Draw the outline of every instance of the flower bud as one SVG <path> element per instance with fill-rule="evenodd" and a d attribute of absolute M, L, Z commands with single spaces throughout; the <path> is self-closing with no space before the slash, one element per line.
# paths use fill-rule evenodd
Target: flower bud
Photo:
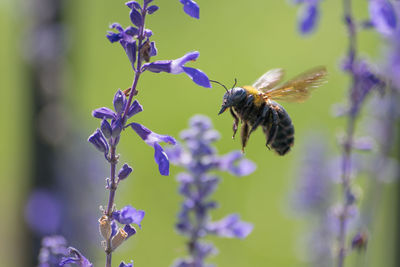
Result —
<path fill-rule="evenodd" d="M 107 154 L 109 150 L 109 147 L 107 142 L 102 133 L 98 128 L 88 139 L 88 141 L 94 145 L 98 150 Z"/>
<path fill-rule="evenodd" d="M 111 237 L 112 230 L 111 227 L 111 222 L 108 216 L 104 215 L 98 220 L 99 224 L 99 229 L 100 233 L 106 241 L 107 240 Z"/>
<path fill-rule="evenodd" d="M 129 175 L 133 170 L 128 164 L 124 164 L 122 168 L 120 170 L 118 174 L 119 181 L 120 180 L 122 180 L 128 177 Z"/>
<path fill-rule="evenodd" d="M 118 90 L 114 97 L 114 101 L 113 102 L 115 110 L 118 113 L 122 113 L 124 111 L 125 107 L 127 101 L 125 96 L 124 93 L 123 94 L 121 90 Z"/>
<path fill-rule="evenodd" d="M 109 139 L 111 137 L 112 131 L 111 124 L 110 126 L 109 122 L 105 119 L 104 118 L 101 124 L 101 130 L 105 137 L 105 138 Z"/>
<path fill-rule="evenodd" d="M 112 123 L 112 135 L 110 135 L 114 138 L 117 138 L 120 134 L 122 130 L 123 126 L 122 122 L 122 118 L 120 118 L 118 119 Z"/>

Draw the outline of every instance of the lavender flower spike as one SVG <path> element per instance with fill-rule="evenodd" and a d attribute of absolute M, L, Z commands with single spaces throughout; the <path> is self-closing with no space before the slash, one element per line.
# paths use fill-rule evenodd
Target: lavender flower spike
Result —
<path fill-rule="evenodd" d="M 194 61 L 200 56 L 199 52 L 195 51 L 194 52 L 190 52 L 186 54 L 182 57 L 174 60 L 169 60 L 157 61 L 149 63 L 143 65 L 142 70 L 143 71 L 147 70 L 155 73 L 164 72 L 175 74 L 179 74 L 185 72 L 195 83 L 199 85 L 207 88 L 211 88 L 211 85 L 209 79 L 205 73 L 200 70 L 183 66 L 189 61 Z"/>
<path fill-rule="evenodd" d="M 250 161 L 243 159 L 243 154 L 238 151 L 224 156 L 220 156 L 216 155 L 216 150 L 211 144 L 217 140 L 219 136 L 218 132 L 212 129 L 211 121 L 206 116 L 196 115 L 190 121 L 190 129 L 185 130 L 181 133 L 181 137 L 185 142 L 185 146 L 176 146 L 166 151 L 172 163 L 180 166 L 186 169 L 186 172 L 178 174 L 177 180 L 180 183 L 179 192 L 184 198 L 176 227 L 178 232 L 189 237 L 188 244 L 189 257 L 185 258 L 179 259 L 174 263 L 174 267 L 195 266 L 204 266 L 205 257 L 217 252 L 212 244 L 203 242 L 201 239 L 206 235 L 216 235 L 221 237 L 238 238 L 243 239 L 252 231 L 253 227 L 251 224 L 241 221 L 238 215 L 234 214 L 229 215 L 221 220 L 215 222 L 211 221 L 210 210 L 217 208 L 217 202 L 208 199 L 216 188 L 220 179 L 210 172 L 214 170 L 227 171 L 238 176 L 249 174 L 255 170 L 255 165 Z"/>

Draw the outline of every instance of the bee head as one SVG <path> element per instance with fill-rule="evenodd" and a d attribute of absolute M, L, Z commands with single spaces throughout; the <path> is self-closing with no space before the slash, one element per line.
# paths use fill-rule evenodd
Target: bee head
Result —
<path fill-rule="evenodd" d="M 224 94 L 223 101 L 221 108 L 221 109 L 218 114 L 222 114 L 226 109 L 237 105 L 245 99 L 247 95 L 245 90 L 243 88 L 239 87 L 235 87 L 229 90 Z"/>
<path fill-rule="evenodd" d="M 218 115 L 223 113 L 227 108 L 234 106 L 238 104 L 246 98 L 246 92 L 243 88 L 239 87 L 235 87 L 237 82 L 236 78 L 235 77 L 235 82 L 231 89 L 229 91 L 226 87 L 226 86 L 217 81 L 210 80 L 210 81 L 218 84 L 224 87 L 226 91 L 226 92 L 223 97 L 223 101 L 221 109 L 218 114 Z"/>

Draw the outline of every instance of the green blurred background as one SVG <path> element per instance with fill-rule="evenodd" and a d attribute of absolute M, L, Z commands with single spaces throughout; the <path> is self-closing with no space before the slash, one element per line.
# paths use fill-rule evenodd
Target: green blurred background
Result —
<path fill-rule="evenodd" d="M 147 18 L 147 25 L 153 32 L 158 51 L 157 59 L 175 59 L 194 49 L 201 52 L 200 58 L 190 65 L 206 72 L 210 78 L 230 85 L 236 77 L 240 84 L 250 84 L 267 70 L 276 67 L 286 68 L 288 78 L 316 65 L 325 65 L 329 72 L 328 83 L 316 91 L 306 104 L 284 104 L 296 127 L 296 143 L 291 153 L 284 157 L 279 157 L 264 147 L 265 139 L 260 130 L 253 134 L 246 150 L 246 156 L 257 163 L 257 171 L 249 177 L 237 178 L 224 174 L 222 183 L 214 196 L 222 206 L 213 213 L 215 219 L 233 212 L 239 212 L 243 219 L 254 223 L 255 229 L 246 240 L 212 239 L 221 253 L 209 260 L 219 266 L 308 266 L 299 257 L 298 239 L 305 230 L 306 222 L 291 215 L 288 197 L 293 188 L 298 163 L 306 152 L 302 147 L 302 140 L 313 132 L 326 133 L 328 145 L 338 154 L 335 143 L 336 137 L 344 128 L 345 121 L 331 116 L 332 103 L 343 102 L 349 80 L 338 68 L 346 49 L 346 32 L 342 24 L 341 3 L 331 0 L 323 1 L 320 22 L 316 32 L 307 38 L 301 37 L 296 30 L 297 8 L 284 1 L 271 0 L 267 1 L 198 1 L 201 8 L 199 21 L 185 15 L 178 0 L 154 1 L 161 9 Z M 30 127 L 34 127 L 30 119 L 32 94 L 22 52 L 29 25 L 30 10 L 23 1 L 0 0 L 0 19 L 2 27 L 1 58 L 1 109 L 3 129 L 1 133 L 1 194 L 0 261 L 2 266 L 27 266 L 21 254 L 30 249 L 26 242 L 27 234 L 22 213 L 30 187 L 31 159 Z M 129 23 L 129 10 L 122 1 L 86 1 L 70 0 L 65 2 L 64 20 L 68 34 L 68 51 L 63 72 L 63 102 L 69 114 L 69 126 L 80 132 L 86 139 L 99 124 L 90 114 L 93 109 L 103 106 L 111 106 L 114 93 L 119 88 L 125 89 L 131 86 L 133 75 L 129 62 L 122 48 L 116 44 L 110 44 L 105 37 L 108 25 L 115 21 L 126 27 Z M 134 174 L 119 187 L 116 202 L 119 208 L 128 203 L 146 211 L 143 227 L 134 239 L 124 245 L 113 255 L 114 265 L 123 260 L 134 259 L 136 266 L 169 266 L 175 258 L 185 254 L 184 239 L 177 235 L 173 227 L 181 198 L 177 193 L 177 184 L 174 177 L 181 169 L 172 167 L 170 177 L 160 177 L 153 159 L 153 151 L 134 134 L 127 131 L 120 143 L 121 162 L 127 162 L 134 167 Z M 227 114 L 217 116 L 224 91 L 219 87 L 208 89 L 198 87 L 184 74 L 178 75 L 146 73 L 140 79 L 138 98 L 145 110 L 133 119 L 156 132 L 178 137 L 181 130 L 187 127 L 189 117 L 199 113 L 209 116 L 222 138 L 216 145 L 221 154 L 240 148 L 239 140 L 231 141 L 232 118 Z M 395 216 L 393 209 L 396 200 L 393 187 L 385 189 L 385 207 L 379 215 L 379 233 L 370 244 L 370 251 L 374 251 L 370 266 L 393 266 Z M 380 39 L 375 33 L 361 33 L 359 43 L 360 50 L 374 60 L 380 56 Z M 103 177 L 98 177 L 98 187 L 92 190 L 104 193 L 97 195 L 95 210 L 106 201 Z M 99 244 L 89 250 L 99 252 L 92 260 L 97 267 L 103 265 L 104 257 Z M 358 17 L 367 17 L 366 1 L 354 1 Z M 87 143 L 91 156 L 101 163 L 105 160 Z M 83 251 L 90 251 L 73 242 L 71 245 Z"/>

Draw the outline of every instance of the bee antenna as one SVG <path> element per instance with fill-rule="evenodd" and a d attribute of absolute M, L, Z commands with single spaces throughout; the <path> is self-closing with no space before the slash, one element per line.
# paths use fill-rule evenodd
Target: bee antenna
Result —
<path fill-rule="evenodd" d="M 233 86 L 231 87 L 234 88 L 235 87 L 237 83 L 237 79 L 235 77 L 234 81 L 235 81 Z"/>
<path fill-rule="evenodd" d="M 220 85 L 228 92 L 228 90 L 226 86 L 219 82 L 214 80 L 210 80 L 210 82 L 216 83 Z"/>

